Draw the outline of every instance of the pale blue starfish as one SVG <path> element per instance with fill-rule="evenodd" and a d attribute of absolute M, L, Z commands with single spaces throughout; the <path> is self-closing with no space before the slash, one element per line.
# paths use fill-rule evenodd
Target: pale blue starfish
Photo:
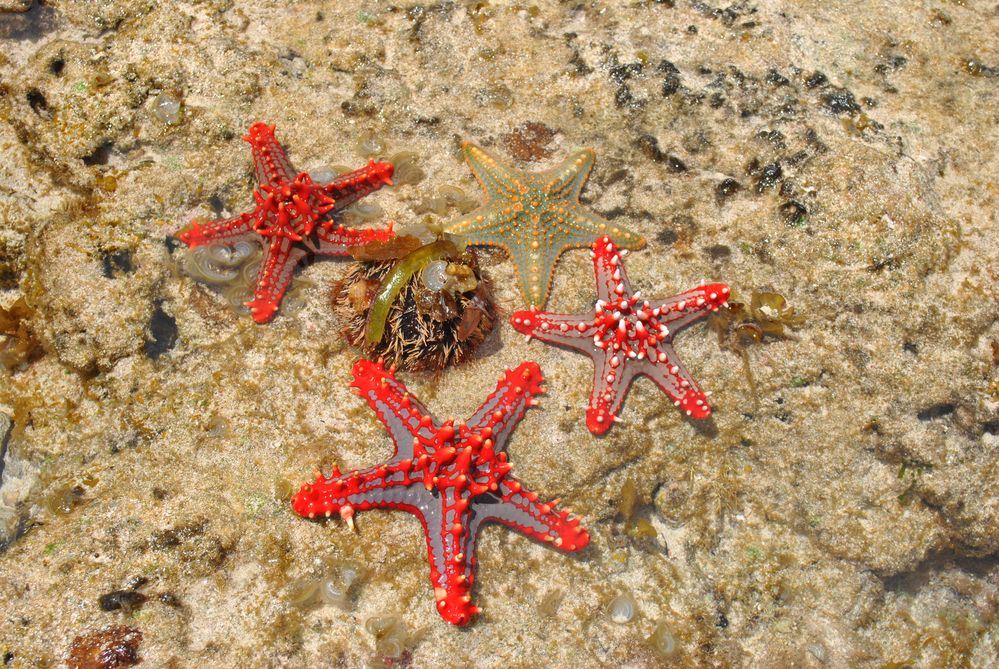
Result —
<path fill-rule="evenodd" d="M 492 156 L 467 140 L 462 146 L 465 159 L 484 190 L 482 206 L 459 219 L 447 228 L 447 232 L 465 237 L 470 243 L 503 247 L 514 261 L 522 294 L 529 305 L 541 307 L 546 303 L 553 278 L 555 265 L 560 255 L 569 248 L 589 247 L 598 237 L 608 236 L 621 248 L 634 249 L 642 247 L 646 242 L 641 236 L 614 224 L 583 208 L 579 196 L 595 161 L 594 151 L 587 149 L 577 151 L 556 168 L 541 172 L 527 172 L 502 165 Z"/>

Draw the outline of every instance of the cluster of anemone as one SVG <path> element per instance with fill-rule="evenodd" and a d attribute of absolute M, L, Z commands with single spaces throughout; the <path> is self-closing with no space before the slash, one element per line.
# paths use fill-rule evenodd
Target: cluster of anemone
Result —
<path fill-rule="evenodd" d="M 754 404 L 758 404 L 758 396 L 756 383 L 750 364 L 748 349 L 755 344 L 764 341 L 767 337 L 775 339 L 796 339 L 789 330 L 801 326 L 805 320 L 780 294 L 753 290 L 748 303 L 740 302 L 734 297 L 730 298 L 728 306 L 712 314 L 708 322 L 709 327 L 718 334 L 719 345 L 723 348 L 734 352 L 741 357 L 745 376 L 749 385 Z"/>
<path fill-rule="evenodd" d="M 369 667 L 393 667 L 406 655 L 419 639 L 420 633 L 409 630 L 402 617 L 394 614 L 387 614 L 368 618 L 364 623 L 365 630 L 375 638 L 374 656 L 368 662 Z"/>
<path fill-rule="evenodd" d="M 285 598 L 293 606 L 302 610 L 311 610 L 328 604 L 347 612 L 351 609 L 359 587 L 367 575 L 367 570 L 360 564 L 347 560 L 329 560 L 324 563 L 318 573 L 297 579 L 288 584 L 285 591 Z"/>
<path fill-rule="evenodd" d="M 262 246 L 255 241 L 240 241 L 232 245 L 215 244 L 200 246 L 190 249 L 184 254 L 181 266 L 185 274 L 198 281 L 219 288 L 227 303 L 238 311 L 245 311 L 244 302 L 251 296 L 262 258 Z"/>

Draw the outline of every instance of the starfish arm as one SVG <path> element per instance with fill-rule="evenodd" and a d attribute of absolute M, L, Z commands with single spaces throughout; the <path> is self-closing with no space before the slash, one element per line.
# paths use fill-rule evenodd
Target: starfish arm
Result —
<path fill-rule="evenodd" d="M 520 192 L 523 182 L 528 175 L 516 170 L 504 167 L 493 156 L 471 142 L 466 141 L 462 143 L 463 155 L 466 162 L 483 189 L 483 208 L 487 207 L 494 198 L 503 198 L 514 195 Z"/>
<path fill-rule="evenodd" d="M 335 469 L 332 476 L 325 477 L 318 473 L 314 483 L 304 483 L 299 491 L 292 499 L 292 507 L 298 515 L 309 518 L 320 517 L 329 518 L 336 513 L 346 519 L 351 518 L 355 512 L 375 508 L 397 508 L 417 512 L 420 506 L 414 495 L 415 491 L 426 491 L 422 485 L 412 485 L 419 477 L 411 477 L 411 471 L 400 460 L 394 458 L 384 464 L 360 470 L 351 471 L 343 475 Z"/>
<path fill-rule="evenodd" d="M 304 249 L 294 246 L 289 238 L 277 237 L 267 244 L 264 257 L 258 273 L 253 299 L 245 304 L 250 308 L 252 318 L 258 323 L 266 323 L 272 319 L 285 293 L 294 273 L 296 266 L 307 253 Z"/>
<path fill-rule="evenodd" d="M 616 246 L 613 252 L 617 254 L 617 249 L 628 249 L 633 250 L 642 248 L 647 242 L 642 236 L 627 228 L 608 221 L 602 217 L 581 207 L 576 207 L 572 213 L 570 244 L 576 247 L 593 245 L 596 241 L 611 242 Z"/>
<path fill-rule="evenodd" d="M 667 299 L 650 302 L 650 307 L 661 311 L 662 315 L 661 320 L 668 328 L 671 333 L 675 333 L 709 314 L 725 304 L 730 294 L 730 288 L 725 284 L 719 282 L 698 287 Z"/>
<path fill-rule="evenodd" d="M 583 188 L 589 176 L 595 162 L 595 152 L 591 149 L 582 149 L 572 153 L 557 167 L 538 176 L 545 182 L 545 190 L 550 196 L 569 199 L 574 202 L 578 201 Z"/>
<path fill-rule="evenodd" d="M 568 510 L 559 511 L 555 509 L 556 502 L 545 503 L 538 501 L 537 493 L 526 490 L 519 480 L 507 474 L 493 498 L 497 501 L 491 504 L 475 504 L 476 511 L 482 513 L 482 521 L 497 521 L 535 539 L 550 543 L 565 551 L 579 550 L 588 544 L 589 538 L 587 530 L 579 527 L 581 521 L 578 517 L 570 519 Z"/>
<path fill-rule="evenodd" d="M 509 250 L 510 255 L 514 262 L 521 293 L 528 304 L 539 308 L 545 306 L 554 278 L 555 268 L 558 258 L 566 247 L 556 250 L 537 249 L 519 246 Z"/>
<path fill-rule="evenodd" d="M 662 342 L 659 346 L 659 352 L 656 360 L 648 359 L 640 362 L 639 372 L 653 380 L 673 401 L 675 405 L 689 417 L 696 419 L 706 419 L 711 413 L 711 408 L 706 395 L 698 386 L 679 358 L 674 349 L 668 342 Z"/>
<path fill-rule="evenodd" d="M 624 298 L 625 299 L 632 297 L 632 290 L 620 253 L 612 240 L 607 236 L 603 236 L 594 243 L 591 255 L 593 259 L 597 288 L 598 299 L 606 303 Z"/>
<path fill-rule="evenodd" d="M 440 426 L 429 411 L 419 400 L 409 393 L 405 386 L 397 380 L 392 370 L 386 370 L 381 362 L 373 362 L 363 359 L 354 364 L 353 370 L 354 380 L 351 386 L 359 396 L 365 399 L 389 432 L 395 445 L 395 459 L 411 459 L 414 455 L 414 439 L 418 437 L 428 441 L 432 440 Z"/>
<path fill-rule="evenodd" d="M 191 248 L 213 243 L 224 245 L 231 245 L 248 238 L 258 238 L 253 229 L 256 211 L 254 214 L 242 214 L 230 218 L 213 220 L 204 224 L 193 222 L 189 228 L 177 235 L 178 239 Z"/>
<path fill-rule="evenodd" d="M 514 264 L 516 276 L 521 293 L 527 303 L 539 307 L 545 304 L 554 275 L 554 269 L 558 257 L 565 248 L 548 249 L 538 246 L 517 243 L 516 234 L 510 232 L 510 217 L 489 207 L 484 207 L 468 214 L 451 224 L 447 229 L 448 233 L 464 237 L 472 244 L 498 247 L 504 249 Z"/>
<path fill-rule="evenodd" d="M 349 248 L 355 246 L 362 246 L 374 241 L 386 241 L 396 236 L 391 226 L 384 229 L 358 229 L 348 228 L 340 224 L 327 227 L 320 226 L 316 231 L 319 243 L 316 249 L 316 253 L 327 256 L 350 256 Z"/>
<path fill-rule="evenodd" d="M 509 217 L 503 218 L 498 211 L 490 206 L 483 206 L 460 217 L 448 226 L 446 231 L 451 234 L 467 237 L 471 243 L 496 246 L 508 248 L 507 239 L 503 234 L 503 226 L 509 223 Z"/>
<path fill-rule="evenodd" d="M 558 314 L 533 310 L 517 311 L 510 316 L 510 321 L 515 329 L 530 338 L 536 338 L 542 341 L 558 345 L 588 354 L 593 348 L 592 338 L 596 332 L 594 325 L 595 311 L 584 315 Z"/>
<path fill-rule="evenodd" d="M 586 424 L 591 433 L 599 435 L 608 431 L 617 417 L 636 372 L 634 362 L 621 353 L 595 348 L 590 352 L 594 362 L 594 375 L 593 386 L 586 414 Z"/>
<path fill-rule="evenodd" d="M 391 178 L 394 172 L 394 165 L 384 162 L 376 162 L 372 160 L 365 167 L 340 175 L 322 187 L 326 194 L 333 198 L 335 202 L 335 207 L 334 211 L 339 212 L 385 185 L 392 185 Z"/>
<path fill-rule="evenodd" d="M 487 430 L 495 445 L 493 450 L 497 453 L 504 449 L 510 435 L 524 415 L 527 409 L 538 402 L 533 397 L 542 391 L 541 385 L 543 378 L 539 366 L 533 362 L 524 362 L 516 370 L 507 370 L 494 391 L 468 420 L 466 430 L 470 433 L 480 433 Z"/>
<path fill-rule="evenodd" d="M 471 589 L 475 576 L 474 572 L 476 560 L 475 549 L 480 522 L 476 520 L 473 508 L 478 505 L 470 502 L 467 491 L 460 493 L 454 488 L 447 488 L 441 494 L 441 499 L 430 502 L 420 516 L 424 525 L 430 568 L 430 577 L 438 613 L 449 623 L 460 626 L 467 624 L 480 609 L 471 603 Z"/>
<path fill-rule="evenodd" d="M 258 184 L 276 188 L 294 180 L 296 176 L 296 172 L 290 162 L 284 149 L 276 139 L 274 132 L 275 126 L 257 122 L 250 126 L 247 135 L 242 138 L 251 145 L 255 174 Z"/>

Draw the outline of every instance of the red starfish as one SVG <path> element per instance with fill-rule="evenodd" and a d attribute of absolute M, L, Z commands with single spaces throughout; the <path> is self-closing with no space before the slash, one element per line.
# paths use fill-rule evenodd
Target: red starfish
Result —
<path fill-rule="evenodd" d="M 211 243 L 231 245 L 244 239 L 269 239 L 257 278 L 253 300 L 246 303 L 255 322 L 265 323 L 271 320 L 291 280 L 295 268 L 303 259 L 314 255 L 345 256 L 349 247 L 394 237 L 392 230 L 354 230 L 335 223 L 332 216 L 384 185 L 392 183 L 393 168 L 391 164 L 370 161 L 366 167 L 341 175 L 326 185 L 314 184 L 306 172 L 297 173 L 274 134 L 274 126 L 258 122 L 251 125 L 244 140 L 250 142 L 259 189 L 253 193 L 258 206 L 253 211 L 230 218 L 211 221 L 205 224 L 195 223 L 178 238 L 191 248 Z"/>
<path fill-rule="evenodd" d="M 507 370 L 496 389 L 466 423 L 455 426 L 452 419 L 441 424 L 382 364 L 361 360 L 353 367 L 355 393 L 366 399 L 388 430 L 396 447 L 392 457 L 380 465 L 343 474 L 335 467 L 329 478 L 316 471 L 314 483 L 305 483 L 291 501 L 295 512 L 304 517 L 329 517 L 336 512 L 352 526 L 354 512 L 374 508 L 400 509 L 416 515 L 424 525 L 437 610 L 448 623 L 464 626 L 479 609 L 471 604 L 470 592 L 475 575 L 477 533 L 484 522 L 495 521 L 569 552 L 586 547 L 590 536 L 566 510 L 555 511 L 556 501 L 543 503 L 511 475 L 504 448 L 527 408 L 538 404 L 533 396 L 541 391 L 542 376 L 537 363 L 525 362 L 513 371 Z"/>
<path fill-rule="evenodd" d="M 533 310 L 516 312 L 511 317 L 512 324 L 518 331 L 546 342 L 561 345 L 589 355 L 594 360 L 595 378 L 587 413 L 587 427 L 594 435 L 606 432 L 614 421 L 632 382 L 639 375 L 648 376 L 667 393 L 687 416 L 698 419 L 706 418 L 711 412 L 705 393 L 700 390 L 679 359 L 672 345 L 674 334 L 725 304 L 731 289 L 725 284 L 709 284 L 660 301 L 640 300 L 640 292 L 632 292 L 621 258 L 626 251 L 620 251 L 607 236 L 594 243 L 592 254 L 596 276 L 598 298 L 592 311 L 579 315 L 565 315 Z"/>

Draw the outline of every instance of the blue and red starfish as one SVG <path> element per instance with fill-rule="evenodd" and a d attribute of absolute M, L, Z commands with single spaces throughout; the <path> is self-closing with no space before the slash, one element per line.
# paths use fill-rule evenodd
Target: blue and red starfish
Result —
<path fill-rule="evenodd" d="M 671 343 L 676 333 L 725 304 L 730 292 L 729 286 L 720 283 L 705 285 L 663 300 L 642 300 L 639 292 L 632 291 L 618 249 L 610 238 L 606 236 L 594 243 L 592 252 L 597 284 L 597 299 L 593 310 L 579 315 L 540 312 L 535 309 L 516 312 L 510 317 L 513 327 L 526 335 L 589 355 L 594 360 L 595 376 L 586 417 L 587 428 L 594 434 L 605 433 L 615 420 L 631 384 L 637 376 L 643 375 L 653 379 L 688 417 L 704 419 L 712 413 L 707 398 L 684 367 Z"/>
<path fill-rule="evenodd" d="M 257 206 L 251 211 L 231 218 L 214 220 L 204 224 L 195 223 L 177 237 L 191 248 L 207 244 L 231 245 L 246 239 L 266 239 L 265 255 L 258 274 L 253 299 L 246 303 L 255 322 L 266 323 L 272 319 L 299 263 L 304 259 L 315 255 L 346 256 L 348 247 L 393 237 L 393 230 L 354 230 L 335 223 L 333 216 L 385 184 L 391 184 L 392 164 L 371 161 L 366 167 L 341 175 L 326 185 L 315 184 L 306 172 L 297 173 L 274 134 L 275 126 L 257 122 L 252 125 L 243 139 L 250 143 L 259 190 L 253 193 Z"/>
<path fill-rule="evenodd" d="M 567 510 L 555 511 L 556 502 L 542 503 L 512 475 L 504 448 L 527 409 L 537 403 L 534 397 L 541 389 L 542 376 L 537 363 L 525 362 L 514 371 L 507 371 L 495 390 L 466 423 L 455 426 L 454 420 L 440 422 L 381 364 L 363 360 L 355 363 L 353 388 L 371 407 L 388 430 L 396 447 L 392 457 L 380 465 L 343 474 L 336 468 L 328 478 L 316 472 L 315 482 L 304 484 L 291 501 L 296 514 L 310 518 L 327 518 L 337 513 L 352 526 L 355 512 L 373 508 L 399 509 L 416 515 L 424 526 L 431 569 L 430 573 L 438 612 L 448 623 L 464 626 L 479 609 L 471 604 L 471 590 L 475 575 L 477 534 L 484 523 L 493 520 L 566 551 L 577 551 L 589 543 L 589 534 Z"/>

